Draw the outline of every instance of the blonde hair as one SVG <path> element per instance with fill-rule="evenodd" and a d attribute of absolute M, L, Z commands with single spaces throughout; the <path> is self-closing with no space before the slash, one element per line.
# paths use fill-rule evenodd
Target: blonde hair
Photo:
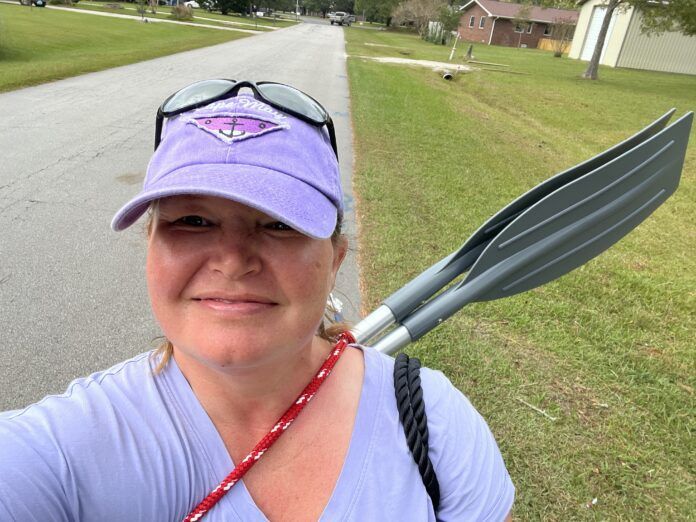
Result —
<path fill-rule="evenodd" d="M 323 319 L 319 326 L 316 335 L 325 340 L 331 343 L 336 342 L 338 336 L 342 333 L 349 330 L 351 325 L 347 322 L 343 321 L 336 321 L 334 318 L 334 310 L 327 304 Z M 152 354 L 153 359 L 158 361 L 155 370 L 155 374 L 159 373 L 167 366 L 173 355 L 173 345 L 169 339 L 163 336 L 161 341 Z M 157 210 L 159 200 L 155 200 L 150 206 L 145 225 L 145 229 L 147 237 L 151 235 L 153 224 L 154 216 Z M 337 223 L 331 237 L 332 243 L 335 245 L 346 239 L 341 232 L 343 220 L 341 215 L 338 215 Z"/>

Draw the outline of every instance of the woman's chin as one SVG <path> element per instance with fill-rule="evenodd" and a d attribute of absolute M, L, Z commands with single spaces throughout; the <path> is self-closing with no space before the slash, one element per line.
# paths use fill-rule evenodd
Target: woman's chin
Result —
<path fill-rule="evenodd" d="M 197 342 L 189 343 L 174 344 L 174 353 L 179 365 L 199 364 L 220 371 L 233 372 L 237 370 L 247 370 L 256 368 L 279 361 L 287 357 L 295 357 L 302 347 L 293 348 L 287 341 L 266 339 L 259 338 L 258 331 L 253 335 L 248 336 L 240 335 L 235 336 L 232 342 L 229 337 L 218 339 L 208 337 Z"/>

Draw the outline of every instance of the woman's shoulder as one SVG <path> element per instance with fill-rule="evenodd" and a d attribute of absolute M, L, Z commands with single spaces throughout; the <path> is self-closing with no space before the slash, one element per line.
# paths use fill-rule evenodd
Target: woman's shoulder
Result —
<path fill-rule="evenodd" d="M 0 514 L 5 510 L 15 518 L 31 520 L 68 520 L 78 508 L 78 504 L 89 500 L 90 484 L 98 484 L 107 468 L 113 470 L 125 457 L 122 450 L 134 425 L 148 414 L 145 407 L 152 374 L 149 353 L 145 353 L 84 378 L 74 380 L 62 394 L 50 395 L 27 407 L 0 414 Z"/>
<path fill-rule="evenodd" d="M 461 393 L 441 371 L 421 366 L 420 373 L 421 384 L 424 399 L 429 415 L 431 410 L 433 415 L 447 415 L 450 410 L 448 401 L 453 399 L 473 409 L 467 398 Z M 394 357 L 378 351 L 371 347 L 362 347 L 365 357 L 366 370 L 374 374 L 379 372 L 387 385 L 385 389 L 387 393 L 393 392 L 394 382 L 393 376 L 395 361 Z"/>
<path fill-rule="evenodd" d="M 429 431 L 429 454 L 440 483 L 441 501 L 439 516 L 440 520 L 503 520 L 510 511 L 514 500 L 514 487 L 493 434 L 487 423 L 468 398 L 439 371 L 423 367 L 421 374 Z"/>
<path fill-rule="evenodd" d="M 467 452 L 471 442 L 480 439 L 481 432 L 490 434 L 486 422 L 469 400 L 448 378 L 443 372 L 426 367 L 421 367 L 419 373 L 422 394 L 428 425 L 431 450 L 437 459 L 444 453 L 451 455 L 453 451 L 460 452 Z M 366 375 L 365 384 L 371 387 L 380 398 L 381 410 L 380 414 L 395 419 L 396 424 L 400 424 L 397 406 L 394 374 L 395 360 L 392 356 L 378 352 L 370 347 L 364 347 Z"/>
<path fill-rule="evenodd" d="M 64 393 L 48 395 L 39 401 L 20 409 L 0 413 L 0 421 L 18 423 L 27 420 L 49 416 L 60 419 L 72 413 L 76 413 L 82 416 L 101 404 L 114 401 L 123 401 L 134 395 L 142 397 L 143 388 L 152 377 L 152 369 L 151 352 L 146 352 L 115 365 L 108 369 L 71 381 Z"/>
<path fill-rule="evenodd" d="M 514 497 L 514 489 L 494 437 L 486 422 L 469 400 L 441 371 L 423 367 L 419 371 L 429 434 L 429 456 L 434 468 L 440 485 L 441 501 L 438 520 L 503 520 L 511 508 Z M 380 366 L 387 384 L 384 388 L 385 394 L 394 394 L 394 358 L 367 348 L 366 353 L 366 368 L 370 360 L 374 366 Z M 396 409 L 395 399 L 392 406 Z"/>
<path fill-rule="evenodd" d="M 0 413 L 0 437 L 4 442 L 0 451 L 0 459 L 13 459 L 12 454 L 20 453 L 25 450 L 37 455 L 65 452 L 93 451 L 95 447 L 106 444 L 105 435 L 117 433 L 153 413 L 161 399 L 152 372 L 152 363 L 149 351 L 117 364 L 106 370 L 94 373 L 86 377 L 76 379 L 70 383 L 64 393 L 49 395 L 37 402 L 20 409 Z"/>

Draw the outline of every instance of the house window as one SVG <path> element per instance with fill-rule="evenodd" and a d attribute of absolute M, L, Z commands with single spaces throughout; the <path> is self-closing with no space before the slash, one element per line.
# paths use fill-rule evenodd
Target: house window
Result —
<path fill-rule="evenodd" d="M 486 17 L 482 16 L 480 19 L 479 28 L 482 29 L 484 28 L 485 24 Z"/>
<path fill-rule="evenodd" d="M 529 23 L 527 26 L 527 33 L 530 34 L 532 33 L 533 23 Z"/>
<path fill-rule="evenodd" d="M 523 24 L 519 24 L 519 23 L 515 25 L 514 32 L 518 33 L 522 33 L 524 32 L 524 28 Z"/>
<path fill-rule="evenodd" d="M 469 28 L 473 28 L 475 25 L 475 16 L 471 16 L 469 22 Z"/>
<path fill-rule="evenodd" d="M 543 35 L 547 37 L 550 36 L 551 36 L 551 27 L 550 25 L 546 25 L 544 29 L 544 31 Z"/>

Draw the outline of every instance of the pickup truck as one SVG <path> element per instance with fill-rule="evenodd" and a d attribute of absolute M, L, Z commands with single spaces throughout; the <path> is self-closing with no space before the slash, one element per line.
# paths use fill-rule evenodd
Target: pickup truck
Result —
<path fill-rule="evenodd" d="M 329 17 L 331 25 L 337 24 L 338 25 L 345 25 L 350 26 L 353 19 L 351 14 L 344 12 L 340 12 L 330 13 Z"/>

